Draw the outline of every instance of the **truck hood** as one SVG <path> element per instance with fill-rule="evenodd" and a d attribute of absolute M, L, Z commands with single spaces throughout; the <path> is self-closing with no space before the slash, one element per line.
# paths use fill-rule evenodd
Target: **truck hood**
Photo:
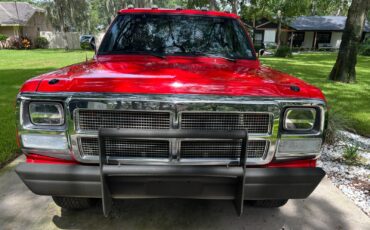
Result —
<path fill-rule="evenodd" d="M 38 92 L 42 93 L 71 92 L 115 93 L 140 94 L 196 94 L 242 96 L 284 97 L 305 98 L 316 98 L 323 99 L 323 95 L 319 89 L 287 74 L 260 65 L 258 61 L 240 60 L 233 62 L 219 58 L 199 57 L 178 57 L 170 56 L 165 59 L 150 56 L 117 55 L 113 56 L 99 56 L 91 61 L 70 66 L 51 72 L 29 80 L 23 86 L 20 92 Z"/>

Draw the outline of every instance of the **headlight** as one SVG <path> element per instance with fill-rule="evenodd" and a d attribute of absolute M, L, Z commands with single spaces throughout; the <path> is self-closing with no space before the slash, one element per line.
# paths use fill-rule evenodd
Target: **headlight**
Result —
<path fill-rule="evenodd" d="M 315 125 L 316 117 L 316 110 L 313 108 L 289 108 L 285 110 L 284 123 L 284 128 L 285 130 L 298 131 L 308 131 L 313 129 Z"/>
<path fill-rule="evenodd" d="M 29 113 L 31 122 L 35 125 L 48 126 L 59 126 L 64 124 L 64 116 L 63 107 L 60 103 L 54 102 L 31 102 L 29 105 Z"/>

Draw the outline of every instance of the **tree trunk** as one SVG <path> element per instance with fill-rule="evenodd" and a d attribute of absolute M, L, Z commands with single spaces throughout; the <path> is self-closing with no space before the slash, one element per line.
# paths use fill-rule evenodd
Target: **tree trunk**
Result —
<path fill-rule="evenodd" d="M 281 17 L 279 17 L 278 21 L 277 36 L 277 49 L 280 47 L 281 43 L 281 23 L 282 25 L 281 21 Z"/>
<path fill-rule="evenodd" d="M 65 19 L 64 8 L 62 4 L 55 6 L 57 8 L 57 12 L 59 20 L 60 25 L 60 29 L 62 33 L 62 37 L 64 41 L 65 45 L 65 50 L 69 50 L 69 47 L 67 37 L 67 33 L 66 35 L 67 29 L 65 23 Z"/>
<path fill-rule="evenodd" d="M 138 8 L 144 8 L 145 6 L 145 2 L 146 4 L 145 0 L 135 0 L 135 7 Z"/>
<path fill-rule="evenodd" d="M 61 24 L 61 30 L 63 39 L 65 43 L 65 50 L 67 51 L 69 50 L 69 46 L 67 36 L 66 29 L 64 25 L 64 24 L 65 23 Z"/>
<path fill-rule="evenodd" d="M 210 10 L 214 10 L 212 11 L 216 10 L 216 2 L 215 1 L 217 0 L 210 0 L 209 2 Z"/>
<path fill-rule="evenodd" d="M 293 47 L 294 35 L 293 31 L 292 33 L 291 31 L 290 44 L 290 51 L 292 51 Z"/>
<path fill-rule="evenodd" d="M 232 13 L 237 14 L 237 0 L 231 0 L 230 2 L 232 9 Z"/>
<path fill-rule="evenodd" d="M 339 81 L 348 83 L 356 81 L 356 73 L 355 68 L 357 61 L 357 52 L 358 46 L 360 42 L 363 30 L 367 11 L 370 6 L 370 0 L 353 0 L 348 12 L 345 28 L 343 32 L 342 39 L 340 46 L 338 55 L 334 66 L 329 76 L 329 79 L 335 81 Z"/>

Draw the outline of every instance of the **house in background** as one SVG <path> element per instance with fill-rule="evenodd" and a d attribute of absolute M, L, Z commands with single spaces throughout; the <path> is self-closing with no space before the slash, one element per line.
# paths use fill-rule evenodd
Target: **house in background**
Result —
<path fill-rule="evenodd" d="M 24 2 L 0 2 L 0 34 L 3 34 L 9 37 L 12 36 L 25 36 L 33 40 L 40 35 L 40 31 L 49 31 L 53 30 L 51 25 L 46 18 L 46 14 L 45 10 L 34 6 L 28 3 Z"/>
<path fill-rule="evenodd" d="M 292 46 L 304 49 L 338 49 L 340 45 L 343 31 L 345 26 L 346 20 L 346 16 L 303 16 L 295 18 L 289 25 L 284 25 L 282 28 L 281 39 L 282 43 L 288 45 L 292 42 Z M 254 44 L 264 43 L 266 45 L 270 43 L 277 43 L 277 24 L 265 19 L 259 22 L 255 27 L 254 32 Z M 366 21 L 363 33 L 362 40 L 366 38 L 370 37 L 370 26 Z M 291 42 L 290 39 L 292 34 L 294 35 Z"/>
<path fill-rule="evenodd" d="M 278 26 L 277 23 L 275 23 L 267 19 L 262 19 L 255 23 L 253 40 L 255 45 L 261 46 L 262 43 L 266 45 L 271 44 L 276 44 L 277 40 L 277 30 Z M 289 27 L 290 26 L 282 25 L 282 30 L 281 37 L 283 41 L 287 41 L 288 37 L 287 38 L 288 33 L 293 31 L 295 30 Z"/>

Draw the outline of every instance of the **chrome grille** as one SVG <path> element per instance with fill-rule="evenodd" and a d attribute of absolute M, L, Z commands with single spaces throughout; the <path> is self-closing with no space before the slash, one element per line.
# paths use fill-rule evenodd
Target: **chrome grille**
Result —
<path fill-rule="evenodd" d="M 170 113 L 168 112 L 139 111 L 130 111 L 108 110 L 79 110 L 77 116 L 77 127 L 79 130 L 90 131 L 96 131 L 100 128 L 121 128 L 144 129 L 169 129 L 171 124 Z"/>
<path fill-rule="evenodd" d="M 122 139 L 106 139 L 105 142 L 107 155 L 112 156 L 126 158 L 130 157 L 135 158 L 169 158 L 169 142 L 160 140 L 144 140 Z M 241 145 L 241 141 L 197 141 L 181 141 L 180 158 L 199 158 L 228 159 L 235 159 L 240 157 Z M 247 158 L 263 158 L 266 151 L 268 151 L 268 141 L 264 140 L 249 140 L 247 146 Z M 80 151 L 82 156 L 99 156 L 99 147 L 98 138 L 90 137 L 80 138 Z"/>
<path fill-rule="evenodd" d="M 241 149 L 241 141 L 182 141 L 181 143 L 180 158 L 201 158 L 224 159 L 236 159 L 240 157 Z M 267 150 L 267 141 L 263 140 L 254 140 L 248 141 L 247 148 L 247 158 L 262 158 Z"/>
<path fill-rule="evenodd" d="M 169 158 L 169 142 L 164 140 L 147 140 L 125 139 L 112 139 L 108 138 L 104 140 L 105 148 L 107 156 L 127 158 Z M 83 156 L 99 156 L 99 144 L 97 138 L 84 138 L 86 137 L 80 139 L 81 152 Z"/>
<path fill-rule="evenodd" d="M 94 138 L 84 137 L 79 140 L 80 144 L 80 150 L 81 156 L 98 156 L 99 154 L 99 143 L 98 138 Z"/>
<path fill-rule="evenodd" d="M 259 133 L 264 134 L 269 132 L 270 122 L 270 115 L 267 113 L 230 113 L 208 112 L 197 113 L 189 112 L 185 112 L 181 114 L 181 129 L 195 129 L 218 130 L 240 130 L 247 129 L 249 133 Z"/>

